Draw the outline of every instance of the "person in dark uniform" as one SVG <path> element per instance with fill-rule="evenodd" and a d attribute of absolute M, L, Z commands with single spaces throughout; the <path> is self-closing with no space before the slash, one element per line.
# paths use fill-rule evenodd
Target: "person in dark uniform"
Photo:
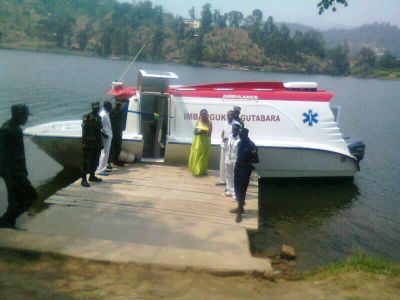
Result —
<path fill-rule="evenodd" d="M 122 136 L 124 121 L 124 114 L 122 110 L 122 103 L 116 98 L 116 104 L 111 112 L 110 116 L 113 136 L 112 139 L 111 150 L 109 159 L 109 163 L 113 163 L 119 166 L 125 166 L 119 159 L 121 151 L 122 141 Z"/>
<path fill-rule="evenodd" d="M 4 215 L 0 218 L 0 227 L 7 228 L 15 228 L 16 224 L 16 219 L 24 212 L 28 210 L 37 198 L 37 193 L 29 181 L 26 163 L 22 130 L 19 126 L 25 125 L 28 119 L 29 111 L 28 106 L 21 104 L 11 106 L 12 117 L 11 120 L 5 122 L 0 129 L 0 177 L 4 178 L 8 194 L 8 205 L 7 210 Z"/>
<path fill-rule="evenodd" d="M 243 127 L 244 129 L 244 123 L 241 119 L 240 116 L 241 108 L 238 106 L 234 106 L 233 111 L 233 120 L 239 123 L 242 129 Z"/>
<path fill-rule="evenodd" d="M 82 178 L 81 185 L 85 187 L 90 187 L 90 185 L 87 181 L 87 174 L 90 173 L 89 181 L 97 182 L 101 182 L 103 180 L 95 176 L 95 172 L 98 166 L 99 162 L 100 153 L 103 148 L 102 133 L 102 122 L 100 116 L 99 117 L 100 103 L 98 102 L 94 102 L 91 104 L 92 108 L 92 112 L 84 115 L 82 123 L 82 149 L 83 153 L 82 174 Z"/>
<path fill-rule="evenodd" d="M 232 213 L 237 213 L 237 221 L 240 222 L 241 220 L 241 216 L 244 212 L 245 199 L 247 190 L 249 183 L 250 177 L 253 169 L 255 169 L 252 163 L 258 163 L 258 157 L 257 148 L 253 142 L 249 139 L 248 134 L 249 132 L 247 128 L 243 128 L 239 133 L 240 141 L 238 144 L 238 154 L 234 170 L 234 189 L 238 206 L 236 209 L 231 210 Z"/>

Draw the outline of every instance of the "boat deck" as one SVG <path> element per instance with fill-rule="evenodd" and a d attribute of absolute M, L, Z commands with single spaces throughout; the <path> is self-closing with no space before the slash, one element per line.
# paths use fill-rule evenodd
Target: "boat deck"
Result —
<path fill-rule="evenodd" d="M 32 218 L 23 227 L 28 231 L 24 232 L 19 231 L 13 236 L 0 229 L 0 246 L 5 246 L 44 251 L 52 251 L 84 258 L 128 262 L 229 271 L 244 271 L 271 272 L 270 261 L 252 257 L 250 251 L 247 230 L 258 228 L 258 185 L 250 184 L 246 202 L 246 212 L 241 223 L 235 223 L 235 215 L 228 211 L 237 205 L 232 199 L 223 196 L 224 186 L 216 186 L 217 181 L 216 171 L 210 171 L 209 176 L 199 177 L 191 176 L 186 168 L 169 166 L 158 164 L 136 164 L 128 167 L 115 168 L 110 176 L 103 177 L 103 183 L 93 183 L 90 188 L 82 188 L 79 180 L 54 194 L 46 200 L 50 207 Z"/>

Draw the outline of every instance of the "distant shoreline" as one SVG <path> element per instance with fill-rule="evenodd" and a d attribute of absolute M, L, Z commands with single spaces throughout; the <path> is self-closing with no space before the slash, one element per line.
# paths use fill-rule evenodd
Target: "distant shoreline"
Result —
<path fill-rule="evenodd" d="M 299 70 L 298 68 L 288 67 L 284 67 L 273 65 L 258 66 L 244 65 L 240 65 L 232 63 L 216 63 L 205 61 L 203 61 L 198 64 L 186 64 L 181 60 L 165 60 L 161 61 L 141 60 L 142 62 L 153 63 L 161 63 L 191 66 L 199 66 L 213 68 L 232 70 L 251 71 L 278 73 L 286 73 L 310 75 L 322 75 L 336 77 L 349 77 L 363 79 L 374 79 L 398 81 L 400 80 L 400 72 L 395 72 L 385 71 L 378 69 L 374 69 L 374 73 L 366 76 L 357 76 L 352 74 L 337 76 L 331 74 L 319 73 L 310 73 L 303 70 Z M 132 57 L 100 56 L 90 52 L 66 49 L 41 47 L 30 47 L 25 45 L 21 46 L 13 46 L 0 43 L 0 49 L 8 50 L 25 51 L 43 53 L 59 54 L 80 56 L 87 57 L 95 57 L 113 60 L 131 61 Z"/>

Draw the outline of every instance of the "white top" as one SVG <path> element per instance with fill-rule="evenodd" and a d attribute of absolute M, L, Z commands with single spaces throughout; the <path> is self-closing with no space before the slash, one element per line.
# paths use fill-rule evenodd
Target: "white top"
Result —
<path fill-rule="evenodd" d="M 103 131 L 106 135 L 107 134 L 109 139 L 112 138 L 112 131 L 111 122 L 110 120 L 109 113 L 105 110 L 103 108 L 99 114 L 99 117 L 100 115 L 102 121 Z"/>
<path fill-rule="evenodd" d="M 230 122 L 226 121 L 223 126 L 223 138 L 225 138 L 229 139 L 232 133 L 232 128 L 233 122 L 229 123 Z M 222 139 L 221 144 L 221 148 L 223 148 L 227 149 L 227 145 L 228 141 L 224 142 Z"/>
<path fill-rule="evenodd" d="M 240 141 L 240 139 L 238 135 L 235 137 L 232 135 L 231 134 L 227 143 L 226 154 L 225 159 L 225 163 L 228 164 L 235 164 L 236 160 L 237 160 L 238 150 L 238 144 Z"/>

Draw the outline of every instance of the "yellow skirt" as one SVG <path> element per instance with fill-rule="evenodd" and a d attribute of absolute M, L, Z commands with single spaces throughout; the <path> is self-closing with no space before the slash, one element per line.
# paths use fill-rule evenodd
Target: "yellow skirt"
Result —
<path fill-rule="evenodd" d="M 211 139 L 210 136 L 204 135 L 195 135 L 194 139 L 192 143 L 190 155 L 188 165 L 188 167 L 192 175 L 196 176 L 203 175 L 207 175 L 208 163 L 208 159 L 209 151 L 211 143 Z"/>

